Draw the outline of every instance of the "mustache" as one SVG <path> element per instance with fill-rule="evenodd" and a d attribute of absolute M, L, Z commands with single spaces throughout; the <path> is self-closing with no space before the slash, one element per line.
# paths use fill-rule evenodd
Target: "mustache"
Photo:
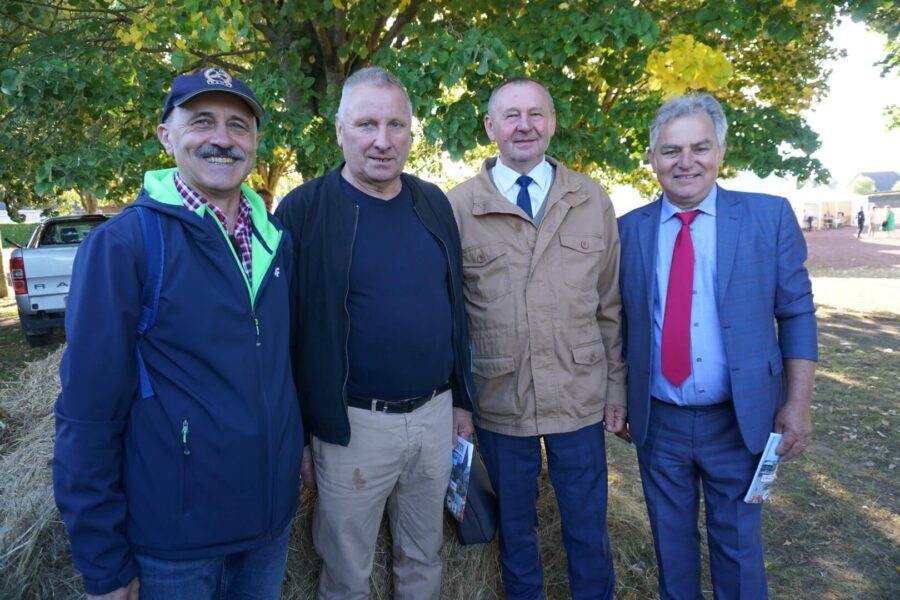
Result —
<path fill-rule="evenodd" d="M 218 157 L 229 158 L 237 160 L 246 160 L 246 154 L 239 148 L 224 148 L 213 144 L 200 147 L 196 151 L 196 155 L 201 158 Z"/>

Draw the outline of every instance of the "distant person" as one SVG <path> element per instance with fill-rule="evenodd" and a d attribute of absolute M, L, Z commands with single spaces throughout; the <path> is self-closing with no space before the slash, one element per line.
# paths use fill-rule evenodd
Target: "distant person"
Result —
<path fill-rule="evenodd" d="M 863 207 L 861 206 L 856 216 L 857 220 L 858 233 L 857 236 L 858 240 L 861 236 L 865 224 L 866 215 Z"/>
<path fill-rule="evenodd" d="M 280 596 L 292 521 L 298 505 L 303 432 L 290 362 L 289 334 L 290 238 L 265 211 L 263 201 L 243 183 L 253 167 L 259 141 L 258 122 L 264 111 L 248 86 L 220 68 L 214 67 L 175 78 L 155 132 L 163 148 L 175 160 L 176 168 L 146 172 L 138 199 L 86 237 L 76 256 L 66 316 L 68 344 L 60 366 L 61 392 L 55 404 L 56 440 L 53 469 L 55 499 L 68 530 L 74 566 L 81 572 L 88 598 L 200 600 L 245 598 L 276 599 Z M 156 321 L 140 336 L 139 324 L 156 304 Z"/>
<path fill-rule="evenodd" d="M 807 229 L 808 232 L 812 232 L 813 228 L 814 216 L 810 214 L 809 213 L 806 217 Z"/>
<path fill-rule="evenodd" d="M 620 217 L 621 289 L 624 310 L 629 432 L 635 443 L 659 568 L 659 592 L 662 599 L 703 599 L 698 514 L 703 494 L 713 594 L 718 599 L 763 599 L 768 598 L 761 526 L 761 505 L 742 502 L 771 431 L 784 433 L 776 452 L 786 461 L 802 453 L 812 440 L 811 403 L 817 355 L 816 321 L 810 280 L 804 265 L 807 254 L 806 244 L 787 198 L 724 189 L 715 184 L 726 150 L 727 120 L 718 102 L 708 94 L 674 98 L 661 107 L 651 127 L 648 159 L 664 192 L 661 199 Z"/>
<path fill-rule="evenodd" d="M 264 201 L 266 210 L 268 213 L 272 213 L 273 209 L 273 205 L 274 199 L 273 194 L 268 190 L 264 188 L 260 188 L 255 191 Z"/>
<path fill-rule="evenodd" d="M 875 232 L 876 225 L 877 219 L 877 207 L 873 204 L 869 211 L 867 221 L 867 237 L 873 237 Z"/>
<path fill-rule="evenodd" d="M 886 216 L 884 221 L 883 228 L 887 233 L 888 238 L 892 237 L 892 233 L 895 227 L 895 215 L 892 207 L 886 205 Z"/>

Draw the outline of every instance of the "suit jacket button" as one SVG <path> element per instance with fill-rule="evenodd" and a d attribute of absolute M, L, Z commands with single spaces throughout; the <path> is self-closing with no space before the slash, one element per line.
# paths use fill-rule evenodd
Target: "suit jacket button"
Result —
<path fill-rule="evenodd" d="M 589 248 L 590 244 L 587 240 L 582 240 L 580 244 L 581 248 L 586 250 L 587 249 Z"/>

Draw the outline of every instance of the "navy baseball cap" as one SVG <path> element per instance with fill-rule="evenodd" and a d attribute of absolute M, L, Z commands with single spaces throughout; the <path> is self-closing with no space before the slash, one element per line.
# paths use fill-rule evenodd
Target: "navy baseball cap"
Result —
<path fill-rule="evenodd" d="M 210 67 L 192 74 L 180 75 L 174 79 L 171 90 L 166 100 L 160 122 L 164 122 L 174 107 L 180 106 L 192 98 L 205 92 L 218 91 L 235 94 L 245 101 L 256 117 L 258 123 L 264 114 L 264 110 L 252 91 L 244 82 L 218 67 Z"/>

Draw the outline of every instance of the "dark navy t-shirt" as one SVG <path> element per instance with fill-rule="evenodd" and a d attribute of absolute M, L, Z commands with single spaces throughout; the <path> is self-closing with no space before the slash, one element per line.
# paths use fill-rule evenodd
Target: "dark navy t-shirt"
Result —
<path fill-rule="evenodd" d="M 353 248 L 347 306 L 350 317 L 348 394 L 356 396 L 390 399 L 401 399 L 425 394 L 447 381 L 452 371 L 451 320 L 447 261 L 440 243 L 424 226 L 414 211 L 411 193 L 405 186 L 394 199 L 384 200 L 363 193 L 341 178 L 342 191 L 359 208 L 357 229 Z"/>

